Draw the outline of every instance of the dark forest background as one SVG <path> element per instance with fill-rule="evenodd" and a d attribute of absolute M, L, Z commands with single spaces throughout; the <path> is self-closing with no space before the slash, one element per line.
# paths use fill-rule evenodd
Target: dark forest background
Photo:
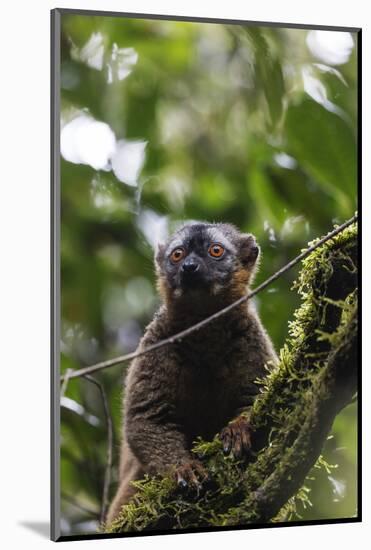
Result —
<path fill-rule="evenodd" d="M 61 86 L 61 368 L 63 372 L 133 351 L 158 305 L 153 266 L 154 246 L 179 224 L 192 220 L 225 221 L 255 234 L 264 254 L 256 285 L 294 257 L 312 239 L 329 231 L 333 225 L 352 216 L 356 208 L 356 178 L 357 55 L 355 34 L 339 32 L 69 15 L 62 15 Z M 61 469 L 62 529 L 64 534 L 95 532 L 98 524 L 106 463 L 107 431 L 102 400 L 97 386 L 82 378 L 70 381 L 61 403 Z M 352 404 L 338 416 L 322 456 L 330 466 L 315 469 L 307 482 L 309 503 L 298 510 L 302 519 L 350 517 L 356 514 L 356 404 Z M 291 289 L 298 269 L 286 274 L 256 299 L 257 307 L 278 351 L 284 344 L 299 297 Z M 114 460 L 111 494 L 115 485 L 121 422 L 122 380 L 126 366 L 116 366 L 95 375 L 105 388 L 114 427 Z"/>

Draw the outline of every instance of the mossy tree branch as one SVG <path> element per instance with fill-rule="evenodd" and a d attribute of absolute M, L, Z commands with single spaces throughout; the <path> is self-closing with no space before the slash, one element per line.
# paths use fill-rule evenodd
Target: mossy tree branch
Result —
<path fill-rule="evenodd" d="M 280 354 L 279 365 L 267 371 L 267 377 L 261 381 L 261 393 L 253 406 L 252 421 L 256 430 L 251 458 L 243 462 L 223 456 L 218 437 L 211 442 L 198 441 L 193 450 L 204 462 L 212 481 L 200 496 L 179 493 L 172 478 L 148 478 L 136 483 L 138 492 L 133 502 L 124 507 L 120 516 L 104 529 L 109 532 L 133 532 L 131 531 L 239 525 L 283 520 L 293 507 L 295 496 L 299 494 L 308 473 L 319 457 L 334 420 L 339 411 L 350 402 L 357 389 L 357 228 L 355 223 L 318 248 L 303 261 L 302 270 L 295 287 L 303 300 L 290 327 L 290 335 Z"/>

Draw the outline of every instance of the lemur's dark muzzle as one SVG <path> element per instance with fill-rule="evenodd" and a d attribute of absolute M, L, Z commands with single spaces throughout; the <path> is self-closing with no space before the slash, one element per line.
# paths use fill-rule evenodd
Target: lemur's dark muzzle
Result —
<path fill-rule="evenodd" d="M 181 268 L 184 273 L 191 274 L 195 273 L 199 270 L 200 264 L 196 261 L 193 259 L 186 259 L 181 267 Z"/>
<path fill-rule="evenodd" d="M 202 264 L 199 259 L 193 256 L 189 256 L 191 257 L 186 258 L 180 268 L 180 275 L 181 285 L 185 287 L 196 287 L 203 286 L 205 283 L 204 277 L 205 273 Z"/>

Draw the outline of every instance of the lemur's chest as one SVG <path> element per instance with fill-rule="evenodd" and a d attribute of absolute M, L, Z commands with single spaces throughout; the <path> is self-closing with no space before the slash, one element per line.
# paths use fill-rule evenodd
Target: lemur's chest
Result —
<path fill-rule="evenodd" d="M 190 342 L 180 348 L 178 354 L 179 369 L 177 386 L 176 407 L 178 417 L 185 427 L 187 432 L 193 440 L 198 434 L 207 439 L 214 436 L 233 416 L 239 401 L 239 382 L 234 369 L 234 365 L 241 362 L 241 356 L 244 345 L 227 345 L 226 339 L 222 337 L 211 345 L 209 340 L 207 346 L 202 345 L 202 340 Z"/>
<path fill-rule="evenodd" d="M 215 373 L 218 378 L 224 373 L 223 366 L 228 363 L 233 359 L 238 361 L 241 354 L 246 353 L 248 347 L 249 333 L 247 322 L 243 319 L 224 319 L 223 317 L 218 320 L 186 337 L 176 348 L 177 355 L 179 364 L 187 366 L 194 366 L 204 370 L 209 369 Z"/>
<path fill-rule="evenodd" d="M 181 372 L 178 381 L 178 388 L 176 404 L 176 408 L 178 419 L 184 427 L 186 432 L 192 440 L 199 435 L 205 438 L 210 438 L 225 424 L 231 414 L 232 393 L 229 386 L 224 377 L 219 378 L 205 369 L 201 372 L 196 372 L 197 368 L 193 367 Z"/>

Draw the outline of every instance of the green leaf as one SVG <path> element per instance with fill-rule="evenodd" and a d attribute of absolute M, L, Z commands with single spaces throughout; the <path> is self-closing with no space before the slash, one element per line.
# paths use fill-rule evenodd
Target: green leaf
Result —
<path fill-rule="evenodd" d="M 255 53 L 255 67 L 257 80 L 257 84 L 262 88 L 267 104 L 270 117 L 271 125 L 274 128 L 281 119 L 283 111 L 283 99 L 285 92 L 285 86 L 281 64 L 280 60 L 276 56 L 265 37 L 263 33 L 260 29 L 253 27 L 245 30 Z"/>
<path fill-rule="evenodd" d="M 354 133 L 346 121 L 342 119 L 339 115 L 329 111 L 315 101 L 305 98 L 301 103 L 289 107 L 286 119 L 286 128 L 289 152 L 296 158 L 301 165 L 327 192 L 336 196 L 343 215 L 349 215 L 354 211 L 357 183 L 356 146 Z"/>

